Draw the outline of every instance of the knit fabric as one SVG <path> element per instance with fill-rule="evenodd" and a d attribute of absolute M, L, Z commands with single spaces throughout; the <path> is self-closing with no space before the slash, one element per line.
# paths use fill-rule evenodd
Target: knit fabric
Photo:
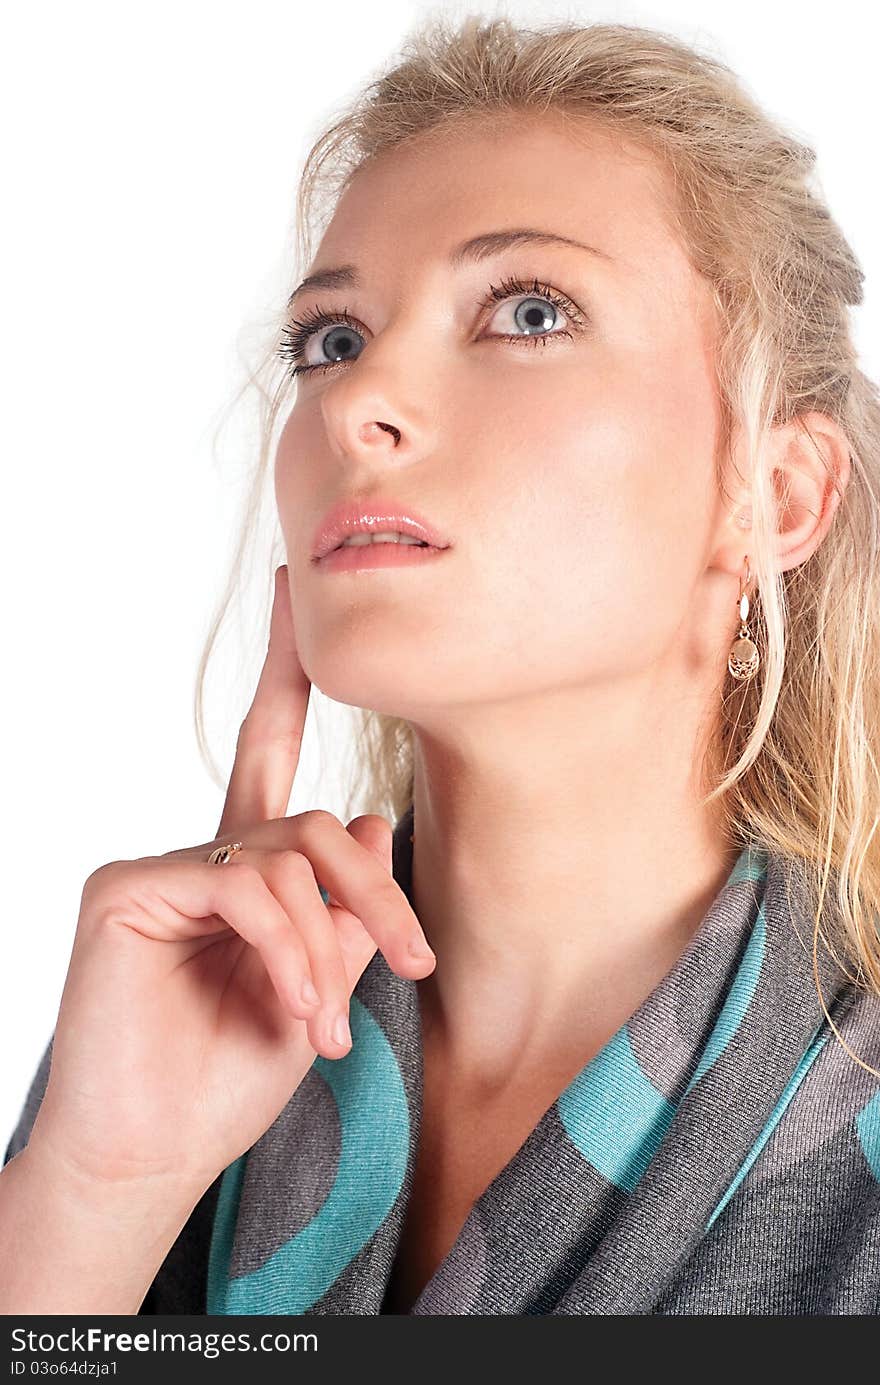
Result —
<path fill-rule="evenodd" d="M 473 1206 L 454 1243 L 410 1310 L 415 1314 L 880 1314 L 880 1082 L 842 1048 L 823 1014 L 813 978 L 812 927 L 801 864 L 747 846 L 676 964 L 632 1016 L 565 1088 Z M 377 951 L 350 1000 L 353 1047 L 341 1060 L 318 1058 L 273 1125 L 205 1191 L 153 1281 L 140 1312 L 230 1314 L 380 1314 L 383 1307 L 412 1185 L 421 1118 L 422 1060 L 418 983 L 397 976 Z M 820 943 L 817 966 L 825 1003 L 844 1041 L 871 1066 L 880 1069 L 880 1000 L 853 986 Z M 3 1162 L 25 1146 L 49 1075 L 50 1039 Z M 412 903 L 412 805 L 394 830 L 393 874 Z M 828 894 L 822 928 L 832 923 Z"/>

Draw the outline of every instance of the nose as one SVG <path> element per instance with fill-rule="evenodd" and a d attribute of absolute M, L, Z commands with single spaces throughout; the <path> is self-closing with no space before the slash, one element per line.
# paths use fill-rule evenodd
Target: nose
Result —
<path fill-rule="evenodd" d="M 425 440 L 417 420 L 409 416 L 405 419 L 402 411 L 392 411 L 387 399 L 377 397 L 377 391 L 359 393 L 356 381 L 338 381 L 339 386 L 352 384 L 355 388 L 328 390 L 321 400 L 326 436 L 331 452 L 345 465 L 368 469 L 390 464 L 397 466 L 425 453 Z"/>
<path fill-rule="evenodd" d="M 423 368 L 417 372 L 405 364 L 414 358 L 399 329 L 395 336 L 387 333 L 369 345 L 374 359 L 357 362 L 326 385 L 319 396 L 326 440 L 331 453 L 345 468 L 381 472 L 384 466 L 399 470 L 436 455 L 438 446 L 437 423 L 440 407 L 436 377 L 432 391 L 423 372 L 428 369 L 423 357 L 419 359 Z"/>

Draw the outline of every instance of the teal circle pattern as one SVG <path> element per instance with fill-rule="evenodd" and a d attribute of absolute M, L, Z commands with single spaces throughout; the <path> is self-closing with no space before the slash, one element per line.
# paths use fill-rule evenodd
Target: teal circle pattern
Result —
<path fill-rule="evenodd" d="M 560 1118 L 575 1147 L 595 1169 L 621 1190 L 632 1191 L 641 1179 L 666 1134 L 677 1109 L 652 1083 L 635 1056 L 626 1023 L 581 1071 L 556 1101 Z M 686 1092 L 690 1091 L 723 1052 L 741 1024 L 755 993 L 765 954 L 766 923 L 762 904 L 737 972 Z M 764 850 L 744 847 L 725 884 L 725 888 L 746 879 L 759 884 L 765 879 L 769 856 Z"/>
<path fill-rule="evenodd" d="M 668 1129 L 676 1109 L 654 1086 L 636 1060 L 625 1024 L 582 1071 L 558 1098 L 557 1109 L 569 1138 L 589 1162 L 616 1186 L 629 1191 L 635 1188 Z"/>
<path fill-rule="evenodd" d="M 340 1153 L 336 1176 L 327 1198 L 313 1219 L 256 1270 L 228 1281 L 228 1272 L 246 1154 L 224 1171 L 214 1223 L 209 1264 L 208 1314 L 302 1314 L 321 1298 L 375 1233 L 396 1201 L 403 1184 L 410 1144 L 409 1110 L 401 1071 L 386 1035 L 365 1006 L 353 995 L 350 1002 L 350 1023 L 353 1043 L 348 1055 L 336 1061 L 317 1056 L 313 1066 L 330 1088 L 339 1113 Z"/>
<path fill-rule="evenodd" d="M 863 1153 L 875 1179 L 880 1183 L 880 1089 L 861 1109 L 856 1116 L 856 1129 Z"/>

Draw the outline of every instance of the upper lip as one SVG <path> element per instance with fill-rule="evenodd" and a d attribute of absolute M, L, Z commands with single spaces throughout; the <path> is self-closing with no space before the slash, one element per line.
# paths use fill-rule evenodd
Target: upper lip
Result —
<path fill-rule="evenodd" d="M 317 527 L 312 542 L 312 560 L 317 561 L 344 542 L 348 536 L 358 533 L 372 533 L 394 531 L 409 535 L 437 548 L 449 547 L 449 541 L 411 507 L 386 497 L 375 497 L 371 499 L 342 501 L 333 506 L 324 516 Z"/>

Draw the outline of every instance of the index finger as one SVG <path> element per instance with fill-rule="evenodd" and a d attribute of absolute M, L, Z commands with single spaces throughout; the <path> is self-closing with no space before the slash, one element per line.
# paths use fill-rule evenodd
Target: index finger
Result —
<path fill-rule="evenodd" d="M 220 837 L 236 826 L 283 817 L 286 813 L 298 763 L 311 685 L 300 663 L 295 643 L 287 563 L 276 569 L 274 595 L 267 652 L 253 701 L 240 728 L 233 765 L 221 819 L 215 836 Z"/>

